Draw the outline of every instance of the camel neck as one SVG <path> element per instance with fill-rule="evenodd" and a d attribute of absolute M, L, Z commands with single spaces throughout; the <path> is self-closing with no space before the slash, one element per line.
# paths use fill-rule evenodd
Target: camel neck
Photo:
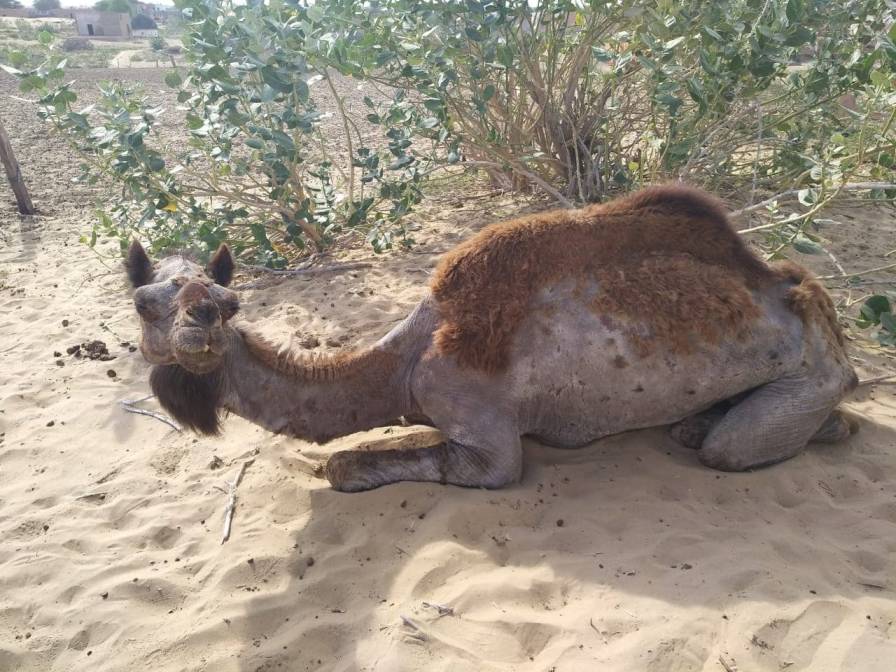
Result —
<path fill-rule="evenodd" d="M 271 431 L 318 442 L 383 425 L 414 410 L 406 382 L 408 366 L 398 354 L 375 348 L 331 356 L 312 357 L 278 350 L 264 339 L 245 330 L 232 328 L 226 363 L 221 406 Z"/>

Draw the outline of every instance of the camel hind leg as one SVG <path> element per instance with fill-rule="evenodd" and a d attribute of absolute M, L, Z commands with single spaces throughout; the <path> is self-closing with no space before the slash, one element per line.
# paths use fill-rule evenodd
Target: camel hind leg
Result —
<path fill-rule="evenodd" d="M 816 436 L 821 440 L 835 440 L 844 437 L 844 424 L 848 436 L 848 425 L 839 414 L 831 414 L 849 386 L 846 376 L 837 371 L 822 371 L 810 375 L 778 379 L 756 389 L 728 411 L 722 419 L 712 426 L 702 443 L 698 456 L 703 464 L 723 471 L 740 471 L 769 465 L 796 456 Z"/>
<path fill-rule="evenodd" d="M 713 427 L 720 422 L 736 403 L 726 400 L 704 411 L 688 417 L 670 426 L 668 431 L 670 438 L 684 447 L 696 450 L 700 449 Z M 838 443 L 846 439 L 858 430 L 858 426 L 854 420 L 848 419 L 840 410 L 833 410 L 813 436 L 809 439 L 808 443 Z"/>

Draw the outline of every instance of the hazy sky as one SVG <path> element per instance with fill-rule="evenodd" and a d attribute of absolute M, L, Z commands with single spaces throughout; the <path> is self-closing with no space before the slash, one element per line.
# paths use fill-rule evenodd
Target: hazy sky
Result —
<path fill-rule="evenodd" d="M 61 0 L 61 6 L 65 8 L 72 7 L 92 7 L 96 0 Z M 173 6 L 173 0 L 153 0 L 151 4 L 164 5 Z M 30 6 L 33 4 L 33 0 L 20 0 L 23 6 Z"/>

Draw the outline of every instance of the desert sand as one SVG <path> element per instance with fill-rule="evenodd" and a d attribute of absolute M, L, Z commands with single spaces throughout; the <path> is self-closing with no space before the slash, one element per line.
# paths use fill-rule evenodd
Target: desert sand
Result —
<path fill-rule="evenodd" d="M 0 218 L 0 672 L 198 671 L 239 672 L 326 670 L 409 671 L 811 671 L 892 672 L 896 656 L 896 386 L 864 386 L 845 403 L 861 430 L 844 444 L 812 448 L 793 460 L 752 474 L 711 472 L 657 428 L 614 437 L 571 452 L 527 443 L 523 482 L 497 492 L 406 482 L 355 495 L 332 491 L 317 469 L 331 452 L 366 444 L 425 443 L 432 429 L 382 428 L 320 446 L 273 435 L 232 416 L 219 439 L 180 434 L 154 419 L 125 412 L 119 402 L 148 395 L 148 366 L 132 347 L 138 340 L 137 322 L 117 260 L 102 260 L 77 241 L 90 224 L 97 191 L 68 182 L 76 173 L 74 157 L 39 124 L 6 77 L 0 80 L 0 110 L 42 216 L 17 218 L 5 190 Z M 460 192 L 443 194 L 414 217 L 423 224 L 415 251 L 376 258 L 362 245 L 346 245 L 337 258 L 372 262 L 354 271 L 263 282 L 241 293 L 244 320 L 269 336 L 320 353 L 372 342 L 403 317 L 421 296 L 438 254 L 488 222 L 520 211 L 521 203 L 470 182 Z M 839 262 L 852 270 L 882 265 L 896 226 L 892 209 L 851 207 L 828 237 Z M 852 348 L 863 378 L 896 369 L 893 358 L 871 347 L 865 335 Z M 229 542 L 221 544 L 227 485 L 247 459 Z M 69 347 L 96 339 L 104 342 L 114 359 L 101 361 L 66 353 Z M 819 273 L 834 272 L 825 256 L 807 259 Z"/>

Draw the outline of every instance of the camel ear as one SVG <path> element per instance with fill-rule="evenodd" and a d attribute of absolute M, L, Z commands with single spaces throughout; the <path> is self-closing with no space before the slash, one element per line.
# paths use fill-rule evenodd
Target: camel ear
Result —
<path fill-rule="evenodd" d="M 153 273 L 153 265 L 141 244 L 135 238 L 129 246 L 127 258 L 125 262 L 125 266 L 129 280 L 134 288 L 148 284 L 151 280 Z"/>
<path fill-rule="evenodd" d="M 208 266 L 208 270 L 215 282 L 220 285 L 226 287 L 231 282 L 235 267 L 235 263 L 228 246 L 222 243 L 210 261 Z"/>

